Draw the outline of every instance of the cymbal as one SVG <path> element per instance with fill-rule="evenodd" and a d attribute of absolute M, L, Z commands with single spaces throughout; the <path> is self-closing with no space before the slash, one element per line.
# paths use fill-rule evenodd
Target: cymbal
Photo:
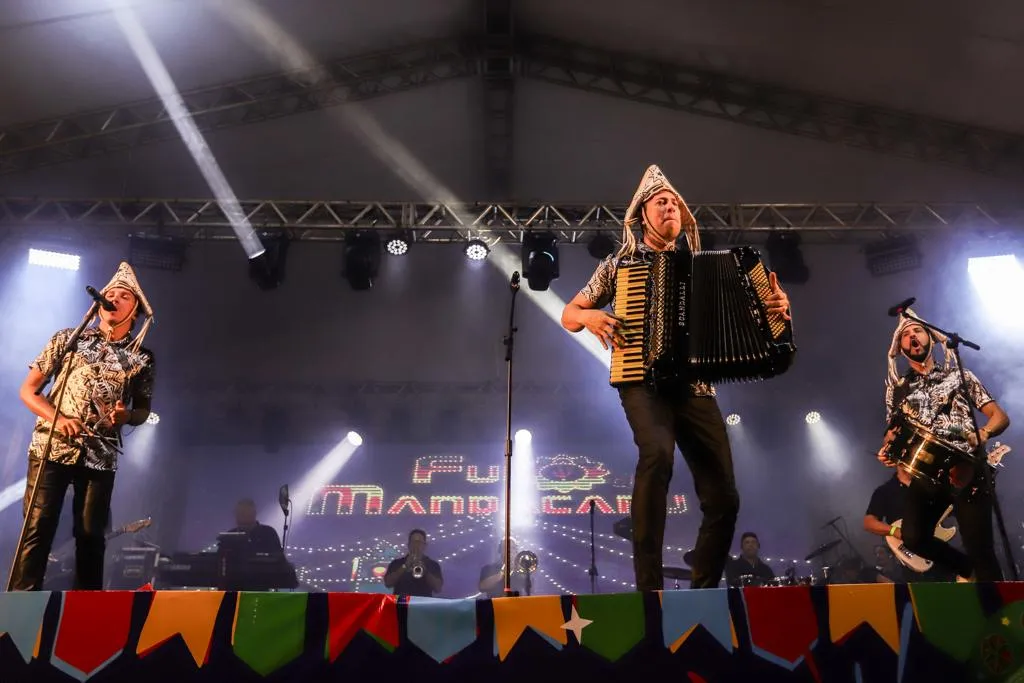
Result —
<path fill-rule="evenodd" d="M 842 542 L 838 539 L 826 543 L 820 546 L 805 557 L 805 561 L 808 561 L 817 557 L 831 550 L 840 544 Z"/>
<path fill-rule="evenodd" d="M 691 567 L 693 566 L 694 552 L 692 549 L 683 554 L 683 562 L 687 565 Z"/>
<path fill-rule="evenodd" d="M 688 581 L 692 580 L 692 573 L 690 569 L 685 568 L 664 566 L 663 569 L 663 577 L 677 580 Z"/>

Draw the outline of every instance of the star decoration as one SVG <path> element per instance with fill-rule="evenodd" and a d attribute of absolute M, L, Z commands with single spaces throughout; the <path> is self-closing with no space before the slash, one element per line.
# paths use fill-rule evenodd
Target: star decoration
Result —
<path fill-rule="evenodd" d="M 1010 620 L 1009 618 L 1004 616 L 1001 620 L 1002 625 L 1007 626 L 1011 625 L 1010 624 Z"/>
<path fill-rule="evenodd" d="M 571 619 L 562 625 L 561 626 L 562 629 L 573 632 L 578 643 L 582 645 L 582 632 L 584 628 L 592 623 L 592 620 L 583 619 L 579 616 L 575 605 L 572 605 Z"/>

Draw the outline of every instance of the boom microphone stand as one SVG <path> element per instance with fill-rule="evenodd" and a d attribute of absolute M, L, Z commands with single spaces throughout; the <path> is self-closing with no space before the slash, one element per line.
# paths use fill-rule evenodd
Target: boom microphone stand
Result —
<path fill-rule="evenodd" d="M 287 542 L 287 538 L 289 527 L 289 519 L 291 515 L 291 500 L 289 496 L 289 489 L 287 483 L 279 489 L 279 504 L 282 510 L 284 517 L 282 539 L 282 553 L 286 555 Z"/>
<path fill-rule="evenodd" d="M 512 384 L 513 370 L 514 336 L 517 329 L 515 325 L 515 310 L 516 296 L 520 288 L 520 275 L 519 271 L 514 271 L 510 280 L 511 301 L 508 333 L 503 342 L 506 347 L 507 385 L 506 428 L 505 441 L 505 508 L 504 553 L 506 559 L 504 567 L 504 594 L 507 598 L 519 595 L 511 589 L 511 565 L 513 561 L 511 554 L 511 469 L 512 447 L 511 422 L 512 418 Z M 529 572 L 527 572 L 527 580 L 529 583 Z"/>
<path fill-rule="evenodd" d="M 906 312 L 906 306 L 898 310 L 899 315 L 924 327 L 946 337 L 946 345 L 952 352 L 956 363 L 959 379 L 959 386 L 958 390 L 967 402 L 973 431 L 977 437 L 979 429 L 974 409 L 971 403 L 967 387 L 966 377 L 959 351 L 960 344 L 980 352 L 980 345 L 963 338 L 955 332 L 949 332 L 922 320 Z M 1011 571 L 1014 581 L 1019 580 L 1018 568 L 1014 559 L 995 485 L 996 472 L 993 468 L 992 473 L 986 473 L 985 485 L 991 494 L 993 502 L 993 507 L 1006 559 Z"/>
<path fill-rule="evenodd" d="M 61 381 L 56 397 L 53 420 L 50 421 L 47 440 L 40 458 L 40 463 L 32 482 L 28 508 L 24 511 L 22 525 L 10 571 L 6 590 L 11 593 L 13 586 L 15 569 L 24 550 L 25 537 L 29 516 L 36 503 L 38 492 L 38 485 L 46 467 L 51 453 L 56 421 L 61 414 L 61 409 L 69 373 L 65 373 Z M 65 346 L 40 385 L 34 392 L 37 396 L 49 382 L 64 366 L 65 358 L 70 362 L 76 350 L 78 339 L 85 328 L 98 312 L 99 302 L 94 302 L 78 326 L 73 332 Z"/>
<path fill-rule="evenodd" d="M 596 593 L 596 580 L 599 574 L 596 565 L 594 524 L 595 516 L 595 503 L 592 498 L 589 503 L 590 515 L 590 541 L 591 563 L 590 567 L 588 571 L 590 577 L 591 591 L 592 595 Z"/>

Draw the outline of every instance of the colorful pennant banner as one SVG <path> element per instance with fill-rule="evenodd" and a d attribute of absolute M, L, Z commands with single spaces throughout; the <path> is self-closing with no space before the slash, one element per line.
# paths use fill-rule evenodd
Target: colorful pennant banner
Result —
<path fill-rule="evenodd" d="M 863 623 L 870 625 L 896 654 L 900 653 L 900 635 L 895 606 L 895 583 L 878 583 L 863 585 L 828 585 L 829 622 L 831 642 L 835 643 L 842 640 Z"/>
<path fill-rule="evenodd" d="M 156 591 L 145 622 L 141 631 L 136 649 L 137 654 L 144 656 L 158 648 L 176 635 L 181 636 L 198 667 L 202 667 L 208 660 L 215 622 L 225 595 L 222 591 Z"/>
<path fill-rule="evenodd" d="M 51 595 L 50 591 L 30 592 L 19 591 L 2 594 L 2 607 L 0 607 L 0 636 L 6 633 L 23 659 L 27 663 L 32 656 L 38 656 L 39 636 L 46 609 Z"/>
<path fill-rule="evenodd" d="M 495 627 L 495 654 L 503 661 L 517 642 L 525 629 L 529 627 L 542 636 L 559 649 L 567 644 L 567 631 L 561 628 L 565 621 L 559 596 L 528 596 L 530 597 L 497 598 L 492 601 Z"/>
<path fill-rule="evenodd" d="M 746 613 L 752 649 L 758 655 L 781 666 L 793 670 L 810 655 L 810 651 L 816 642 L 818 635 L 817 617 L 810 597 L 810 588 L 805 586 L 764 588 L 744 588 L 742 592 Z"/>
<path fill-rule="evenodd" d="M 731 652 L 735 646 L 735 635 L 731 616 L 728 605 L 728 591 L 724 589 L 709 589 L 696 591 L 665 591 L 661 592 L 662 628 L 665 647 L 674 653 L 682 646 L 698 625 L 703 627 L 725 648 Z"/>
<path fill-rule="evenodd" d="M 408 605 L 407 618 L 407 636 L 409 641 L 438 662 L 443 662 L 472 644 L 477 638 L 477 600 L 473 598 L 454 600 L 418 597 L 412 597 Z"/>
<path fill-rule="evenodd" d="M 244 593 L 238 593 L 232 635 L 232 644 L 235 655 L 261 676 L 266 676 L 297 658 L 304 651 L 308 593 Z"/>
<path fill-rule="evenodd" d="M 131 613 L 136 593 L 125 591 L 73 591 L 63 593 L 60 619 L 51 657 L 52 664 L 77 680 L 83 681 L 103 668 L 120 655 L 127 643 L 131 622 Z"/>
<path fill-rule="evenodd" d="M 398 645 L 398 632 L 397 599 L 394 595 L 380 594 L 345 593 L 329 593 L 328 598 L 329 621 L 325 655 L 329 661 L 334 662 L 345 649 L 358 631 L 365 630 L 384 646 L 392 650 Z"/>
<path fill-rule="evenodd" d="M 975 584 L 915 583 L 909 585 L 915 616 L 919 630 L 931 643 L 957 661 L 962 662 L 967 660 L 984 626 L 985 619 Z"/>
<path fill-rule="evenodd" d="M 586 627 L 582 646 L 610 661 L 615 662 L 632 649 L 645 636 L 645 619 L 642 593 L 635 592 L 607 595 L 579 595 L 574 600 L 580 617 L 591 622 Z"/>

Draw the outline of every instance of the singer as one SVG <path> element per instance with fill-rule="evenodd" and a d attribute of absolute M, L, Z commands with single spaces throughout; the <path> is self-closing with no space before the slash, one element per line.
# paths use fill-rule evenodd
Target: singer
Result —
<path fill-rule="evenodd" d="M 154 315 L 132 268 L 123 261 L 101 294 L 107 303 L 98 307 L 98 324 L 83 331 L 72 354 L 64 356 L 63 367 L 55 367 L 72 335 L 72 329 L 57 332 L 32 364 L 20 390 L 20 398 L 37 417 L 28 452 L 29 462 L 23 512 L 25 519 L 20 553 L 14 559 L 11 584 L 13 590 L 40 590 L 68 486 L 73 488 L 73 520 L 75 547 L 75 590 L 98 590 L 102 588 L 106 531 L 123 425 L 143 425 L 150 413 L 154 376 L 154 355 L 141 345 Z M 47 397 L 38 393 L 52 371 L 55 381 Z M 67 384 L 58 414 L 53 402 L 61 385 Z M 47 461 L 42 461 L 51 428 L 54 432 Z M 132 332 L 140 315 L 145 318 L 140 331 L 133 337 Z M 39 487 L 31 509 L 33 486 Z"/>
<path fill-rule="evenodd" d="M 693 478 L 703 516 L 694 551 L 692 588 L 714 588 L 720 583 L 734 534 L 739 505 L 729 441 L 713 387 L 699 381 L 678 394 L 657 393 L 645 385 L 620 388 L 620 399 L 639 451 L 632 498 L 633 556 L 637 591 L 663 590 L 662 560 L 668 490 L 673 471 L 675 445 L 679 446 Z M 564 308 L 561 324 L 572 334 L 587 328 L 606 348 L 622 344 L 620 320 L 601 310 L 614 301 L 617 267 L 648 258 L 655 252 L 676 249 L 681 235 L 685 235 L 684 248 L 700 251 L 700 240 L 696 222 L 684 200 L 657 166 L 647 168 L 625 214 L 621 249 L 601 262 L 585 287 Z M 767 302 L 768 312 L 788 315 L 789 301 L 773 273 L 769 274 L 772 293 Z M 633 227 L 639 226 L 642 238 L 638 245 Z"/>
<path fill-rule="evenodd" d="M 1000 434 L 1009 426 L 1009 418 L 973 373 L 965 369 L 967 396 L 961 393 L 959 375 L 951 349 L 943 346 L 945 361 L 942 367 L 937 366 L 933 353 L 935 344 L 945 344 L 946 338 L 936 332 L 927 330 L 921 324 L 901 316 L 890 343 L 885 400 L 889 430 L 877 458 L 887 466 L 896 466 L 888 457 L 888 446 L 909 420 L 955 447 L 984 456 L 983 448 L 990 437 Z M 1000 581 L 1003 577 L 994 549 L 991 471 L 983 464 L 975 469 L 974 479 L 958 496 L 929 490 L 920 480 L 906 477 L 907 488 L 901 528 L 892 525 L 887 532 L 901 539 L 909 550 L 957 574 L 958 580 Z M 943 512 L 952 502 L 966 555 L 934 537 L 934 529 Z M 976 409 L 989 419 L 974 433 L 971 412 Z M 900 354 L 908 360 L 909 369 L 901 378 L 897 373 L 897 359 Z M 918 318 L 908 307 L 905 312 Z"/>

